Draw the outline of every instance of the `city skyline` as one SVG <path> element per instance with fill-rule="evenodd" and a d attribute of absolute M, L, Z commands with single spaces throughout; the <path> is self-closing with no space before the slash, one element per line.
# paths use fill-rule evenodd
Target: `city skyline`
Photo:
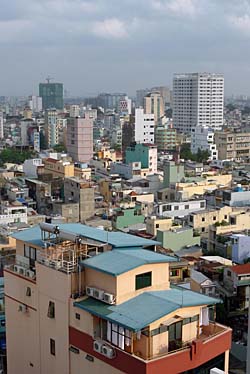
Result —
<path fill-rule="evenodd" d="M 172 86 L 173 73 L 192 72 L 217 72 L 225 75 L 225 95 L 238 94 L 250 94 L 246 78 L 249 71 L 247 45 L 250 35 L 250 1 L 222 1 L 218 4 L 215 0 L 154 0 L 140 1 L 125 0 L 120 4 L 113 0 L 74 1 L 64 0 L 46 0 L 42 2 L 26 0 L 8 2 L 3 0 L 0 18 L 0 45 L 2 58 L 0 64 L 1 72 L 1 95 L 12 96 L 38 94 L 38 84 L 44 81 L 49 73 L 57 82 L 62 82 L 72 96 L 83 95 L 94 95 L 98 92 L 126 90 L 130 95 L 140 88 L 157 85 L 165 85 Z"/>

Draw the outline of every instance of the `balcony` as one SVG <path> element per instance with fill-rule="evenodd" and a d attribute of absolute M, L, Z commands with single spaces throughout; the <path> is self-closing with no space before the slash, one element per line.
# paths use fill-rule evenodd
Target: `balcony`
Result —
<path fill-rule="evenodd" d="M 130 346 L 125 344 L 125 348 L 122 349 L 108 341 L 108 345 L 112 347 L 115 352 L 112 361 L 100 354 L 95 352 L 93 348 L 94 340 L 91 336 L 70 326 L 70 344 L 104 361 L 125 373 L 135 372 L 139 374 L 146 374 L 162 373 L 175 374 L 196 368 L 202 365 L 208 361 L 226 352 L 231 346 L 231 329 L 221 325 L 212 322 L 207 326 L 202 328 L 201 333 L 198 338 L 188 341 L 179 343 L 179 347 L 175 347 L 167 348 L 167 340 L 164 336 L 163 342 L 160 342 L 159 335 L 148 337 L 142 334 L 140 337 L 135 333 L 133 333 Z M 153 344 L 158 345 L 158 352 L 153 348 Z M 105 342 L 107 339 L 101 339 Z"/>

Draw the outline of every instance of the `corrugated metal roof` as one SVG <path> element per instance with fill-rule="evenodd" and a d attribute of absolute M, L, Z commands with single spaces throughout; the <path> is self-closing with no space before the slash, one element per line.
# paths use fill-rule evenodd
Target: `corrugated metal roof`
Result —
<path fill-rule="evenodd" d="M 83 261 L 83 265 L 90 268 L 115 276 L 121 274 L 138 267 L 146 264 L 161 263 L 165 263 L 177 261 L 174 257 L 159 254 L 155 252 L 149 250 L 145 250 L 136 248 L 132 248 L 128 249 L 118 249 L 108 252 L 106 252 Z"/>
<path fill-rule="evenodd" d="M 90 238 L 103 243 L 108 243 L 116 248 L 123 247 L 146 247 L 160 244 L 159 242 L 124 233 L 118 232 L 110 232 L 78 223 L 69 223 L 65 224 L 59 224 L 60 229 L 63 230 L 81 235 L 87 238 Z M 39 226 L 35 226 L 24 231 L 12 234 L 14 238 L 32 243 L 33 241 L 41 243 L 41 235 L 41 231 Z M 36 244 L 41 245 L 43 244 Z"/>
<path fill-rule="evenodd" d="M 181 308 L 185 307 L 209 305 L 213 305 L 220 302 L 220 300 L 208 297 L 204 295 L 191 291 L 176 287 L 168 290 L 159 291 L 145 292 L 119 305 L 108 305 L 101 302 L 90 297 L 79 302 L 74 302 L 74 306 L 82 309 L 92 314 L 120 325 L 134 331 L 138 331 L 146 327 L 153 322 Z"/>

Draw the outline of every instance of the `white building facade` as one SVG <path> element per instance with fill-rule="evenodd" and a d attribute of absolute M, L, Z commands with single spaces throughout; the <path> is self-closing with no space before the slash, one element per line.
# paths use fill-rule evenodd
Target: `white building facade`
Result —
<path fill-rule="evenodd" d="M 3 112 L 0 111 L 0 139 L 3 139 L 4 137 L 4 119 Z"/>
<path fill-rule="evenodd" d="M 173 82 L 173 119 L 174 127 L 180 132 L 190 134 L 193 126 L 207 126 L 216 129 L 220 129 L 223 124 L 224 92 L 224 78 L 222 74 L 204 73 L 192 73 L 190 74 L 175 74 Z"/>
<path fill-rule="evenodd" d="M 190 200 L 188 201 L 167 203 L 159 204 L 157 208 L 157 215 L 163 217 L 184 217 L 196 211 L 205 210 L 206 208 L 206 200 Z"/>
<path fill-rule="evenodd" d="M 154 130 L 155 126 L 154 119 L 154 114 L 146 114 L 144 113 L 144 109 L 140 108 L 135 109 L 135 142 L 137 143 L 141 143 L 154 144 L 155 139 L 154 138 Z"/>
<path fill-rule="evenodd" d="M 206 126 L 197 126 L 192 128 L 191 133 L 191 153 L 196 154 L 200 148 L 201 151 L 209 151 L 210 153 L 208 160 L 216 160 L 218 157 L 218 152 L 216 146 L 214 142 L 214 133 L 213 129 Z"/>

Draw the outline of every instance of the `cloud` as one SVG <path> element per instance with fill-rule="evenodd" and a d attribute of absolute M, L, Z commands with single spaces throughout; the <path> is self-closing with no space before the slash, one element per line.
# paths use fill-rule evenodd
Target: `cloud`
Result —
<path fill-rule="evenodd" d="M 244 16 L 229 16 L 229 21 L 235 29 L 239 30 L 241 32 L 250 36 L 250 15 L 246 14 L 242 15 Z"/>
<path fill-rule="evenodd" d="M 102 21 L 94 22 L 93 25 L 92 30 L 93 34 L 102 38 L 113 39 L 122 39 L 127 38 L 129 34 L 128 33 L 127 26 L 124 22 L 117 18 L 109 18 Z"/>
<path fill-rule="evenodd" d="M 154 9 L 165 12 L 165 14 L 169 13 L 170 14 L 183 17 L 184 16 L 194 17 L 199 11 L 199 2 L 196 0 L 153 0 L 152 5 Z"/>

